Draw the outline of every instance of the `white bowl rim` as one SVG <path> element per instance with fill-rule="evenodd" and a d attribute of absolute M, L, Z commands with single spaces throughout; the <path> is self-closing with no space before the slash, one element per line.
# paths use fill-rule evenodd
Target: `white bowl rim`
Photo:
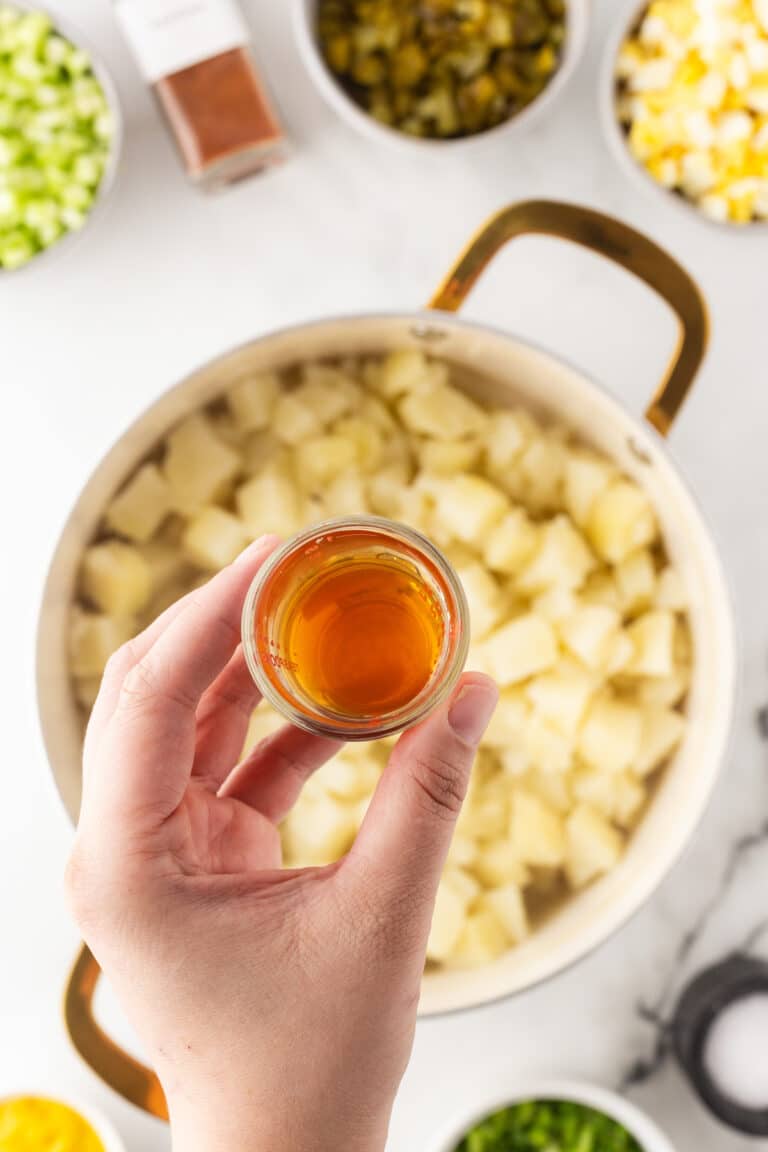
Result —
<path fill-rule="evenodd" d="M 93 72 L 104 92 L 113 121 L 114 129 L 110 145 L 108 160 L 94 199 L 81 228 L 67 231 L 47 248 L 37 253 L 25 264 L 16 269 L 8 270 L 0 268 L 0 282 L 11 276 L 27 273 L 52 257 L 68 253 L 89 229 L 95 219 L 103 215 L 106 203 L 115 187 L 122 154 L 125 130 L 123 110 L 116 83 L 102 57 L 90 37 L 71 21 L 68 14 L 63 17 L 49 7 L 47 0 L 39 3 L 34 0 L 6 0 L 10 7 L 30 13 L 41 13 L 49 18 L 55 30 L 74 46 L 88 52 Z"/>
<path fill-rule="evenodd" d="M 454 1152 L 458 1143 L 472 1126 L 496 1111 L 526 1100 L 564 1100 L 583 1104 L 603 1112 L 620 1123 L 635 1137 L 644 1152 L 677 1152 L 670 1140 L 646 1112 L 620 1094 L 610 1089 L 578 1079 L 566 1077 L 521 1080 L 502 1093 L 498 1090 L 455 1115 L 426 1146 L 425 1152 Z"/>
<path fill-rule="evenodd" d="M 328 105 L 351 127 L 370 138 L 394 147 L 427 151 L 435 155 L 454 149 L 476 147 L 484 142 L 528 125 L 555 101 L 571 78 L 581 59 L 586 45 L 590 11 L 590 0 L 565 0 L 567 8 L 567 29 L 570 23 L 571 31 L 566 37 L 565 49 L 558 69 L 538 96 L 516 114 L 496 126 L 469 136 L 445 139 L 412 137 L 397 129 L 380 123 L 355 103 L 329 71 L 323 60 L 311 25 L 310 10 L 318 0 L 293 0 L 292 11 L 294 35 L 308 73 Z"/>
<path fill-rule="evenodd" d="M 63 1094 L 54 1089 L 48 1090 L 44 1087 L 33 1088 L 23 1087 L 0 1093 L 0 1104 L 6 1103 L 22 1098 L 30 1098 L 53 1102 L 66 1106 L 82 1116 L 92 1127 L 103 1143 L 105 1152 L 127 1152 L 125 1143 L 110 1119 L 99 1109 L 77 1094 Z"/>
<path fill-rule="evenodd" d="M 600 68 L 599 93 L 600 117 L 609 149 L 621 168 L 634 184 L 656 200 L 667 204 L 690 220 L 699 220 L 706 226 L 730 238 L 754 239 L 756 235 L 768 239 L 768 220 L 740 224 L 733 221 L 720 221 L 708 216 L 692 201 L 660 184 L 630 152 L 615 111 L 615 63 L 621 46 L 628 33 L 653 0 L 628 0 L 622 6 L 607 40 Z"/>

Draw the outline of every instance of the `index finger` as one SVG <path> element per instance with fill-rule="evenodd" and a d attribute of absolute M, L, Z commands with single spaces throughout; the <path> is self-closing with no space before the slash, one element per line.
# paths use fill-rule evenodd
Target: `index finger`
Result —
<path fill-rule="evenodd" d="M 231 565 L 190 596 L 181 611 L 177 613 L 128 670 L 119 689 L 117 700 L 98 745 L 98 769 L 86 773 L 83 802 L 84 809 L 125 816 L 132 812 L 148 812 L 164 819 L 177 807 L 187 787 L 194 758 L 197 706 L 204 692 L 228 662 L 240 641 L 240 623 L 243 601 L 256 572 L 275 545 L 274 537 L 256 541 Z M 96 754 L 96 748 L 88 748 L 88 758 Z"/>

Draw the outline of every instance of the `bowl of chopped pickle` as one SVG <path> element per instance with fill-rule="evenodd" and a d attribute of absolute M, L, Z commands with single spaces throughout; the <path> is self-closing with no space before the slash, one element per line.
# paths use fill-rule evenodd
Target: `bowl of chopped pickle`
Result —
<path fill-rule="evenodd" d="M 626 10 L 608 47 L 603 75 L 603 109 L 608 135 L 618 160 L 634 180 L 688 211 L 692 208 L 709 221 L 725 226 L 753 226 L 768 223 L 768 3 L 764 0 L 736 3 L 731 0 L 712 0 L 704 6 L 697 0 L 647 0 Z"/>
<path fill-rule="evenodd" d="M 417 0 L 295 0 L 294 10 L 297 39 L 309 71 L 323 96 L 345 121 L 368 136 L 382 141 L 437 145 L 473 139 L 527 122 L 551 104 L 577 65 L 587 34 L 587 0 Z"/>

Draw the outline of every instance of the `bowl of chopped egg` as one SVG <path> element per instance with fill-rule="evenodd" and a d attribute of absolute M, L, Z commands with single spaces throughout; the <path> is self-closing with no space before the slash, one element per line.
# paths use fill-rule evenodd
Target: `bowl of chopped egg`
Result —
<path fill-rule="evenodd" d="M 98 1111 L 82 1101 L 63 1100 L 47 1094 L 35 1094 L 26 1092 L 0 1098 L 0 1147 L 5 1152 L 125 1152 L 125 1145 L 111 1123 Z"/>
<path fill-rule="evenodd" d="M 625 14 L 608 46 L 603 77 L 603 113 L 609 139 L 621 164 L 638 183 L 666 194 L 669 201 L 694 210 L 711 222 L 751 229 L 768 221 L 768 0 L 712 0 L 704 5 L 697 0 L 651 0 Z"/>

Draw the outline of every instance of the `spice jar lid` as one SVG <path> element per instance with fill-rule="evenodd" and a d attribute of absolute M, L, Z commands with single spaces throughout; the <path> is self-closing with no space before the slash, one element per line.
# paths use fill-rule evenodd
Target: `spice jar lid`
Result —
<path fill-rule="evenodd" d="M 711 1112 L 724 1124 L 752 1136 L 768 1136 L 768 1096 L 765 1107 L 757 1108 L 749 1107 L 730 1096 L 716 1079 L 711 1068 L 707 1050 L 715 1026 L 729 1009 L 747 998 L 768 996 L 768 964 L 759 958 L 737 953 L 704 971 L 689 984 L 680 998 L 671 1027 L 673 1048 L 679 1063 L 694 1089 Z"/>

